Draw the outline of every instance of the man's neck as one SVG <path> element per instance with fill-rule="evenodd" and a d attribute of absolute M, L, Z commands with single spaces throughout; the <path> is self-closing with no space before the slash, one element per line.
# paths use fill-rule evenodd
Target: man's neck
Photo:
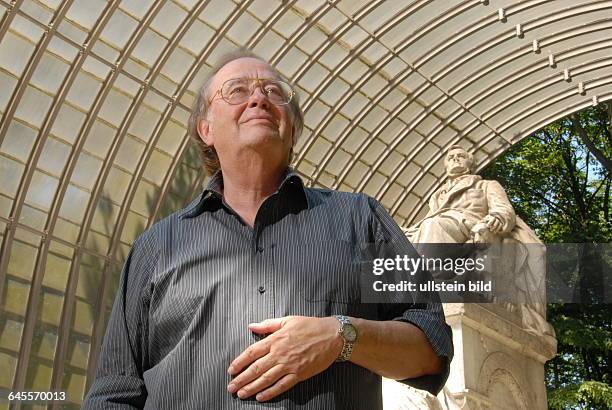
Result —
<path fill-rule="evenodd" d="M 262 203 L 271 195 L 277 191 L 280 185 L 283 174 L 286 168 L 284 165 L 275 167 L 266 166 L 261 162 L 257 164 L 241 164 L 241 167 L 226 167 L 222 169 L 223 183 L 223 196 L 225 201 L 249 226 L 253 227 L 257 213 Z"/>

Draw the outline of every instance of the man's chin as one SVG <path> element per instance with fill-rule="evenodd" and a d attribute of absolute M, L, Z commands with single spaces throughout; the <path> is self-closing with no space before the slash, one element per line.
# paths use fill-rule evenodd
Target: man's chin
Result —
<path fill-rule="evenodd" d="M 250 139 L 251 138 L 259 140 L 262 139 L 279 139 L 280 133 L 278 127 L 274 124 L 270 122 L 264 121 L 259 122 L 250 122 L 243 124 L 242 132 Z"/>

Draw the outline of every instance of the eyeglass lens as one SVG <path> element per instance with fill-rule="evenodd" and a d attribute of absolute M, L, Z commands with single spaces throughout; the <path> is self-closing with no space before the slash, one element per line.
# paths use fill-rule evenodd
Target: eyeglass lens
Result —
<path fill-rule="evenodd" d="M 286 104 L 291 100 L 292 92 L 290 86 L 282 81 L 261 79 L 253 79 L 242 78 L 238 79 L 232 79 L 225 82 L 221 89 L 221 95 L 224 100 L 231 104 L 238 104 L 246 102 L 255 90 L 257 85 L 261 90 L 273 104 L 282 105 Z"/>

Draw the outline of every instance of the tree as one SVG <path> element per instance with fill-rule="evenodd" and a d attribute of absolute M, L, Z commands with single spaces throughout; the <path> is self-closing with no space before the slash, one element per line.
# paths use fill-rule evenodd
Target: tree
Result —
<path fill-rule="evenodd" d="M 602 247 L 594 244 L 610 244 L 612 237 L 612 216 L 610 212 L 610 194 L 612 182 L 612 103 L 599 105 L 559 120 L 535 133 L 513 147 L 483 171 L 483 177 L 498 180 L 505 188 L 518 213 L 536 232 L 545 243 L 581 243 L 577 267 L 569 279 L 576 290 L 576 300 L 589 303 L 560 303 L 548 305 L 548 318 L 556 330 L 558 341 L 558 355 L 547 363 L 546 383 L 549 390 L 549 407 L 553 409 L 612 408 L 612 374 L 609 368 L 612 358 L 612 341 L 611 310 L 604 297 L 611 294 L 606 276 L 611 272 L 609 251 L 601 252 Z"/>

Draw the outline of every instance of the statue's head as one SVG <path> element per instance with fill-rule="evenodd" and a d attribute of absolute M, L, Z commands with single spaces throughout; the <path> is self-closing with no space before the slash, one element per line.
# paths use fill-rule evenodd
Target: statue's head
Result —
<path fill-rule="evenodd" d="M 444 162 L 447 173 L 450 176 L 464 175 L 473 172 L 474 163 L 474 159 L 472 154 L 466 151 L 463 147 L 456 145 L 450 147 L 445 158 Z"/>

